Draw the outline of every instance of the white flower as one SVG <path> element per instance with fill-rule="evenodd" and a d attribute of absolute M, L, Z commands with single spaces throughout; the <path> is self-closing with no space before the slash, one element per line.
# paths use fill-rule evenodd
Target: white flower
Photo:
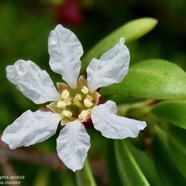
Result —
<path fill-rule="evenodd" d="M 117 111 L 116 104 L 112 101 L 108 101 L 104 103 L 97 89 L 119 82 L 124 78 L 128 71 L 130 55 L 128 49 L 124 44 L 124 40 L 122 37 L 118 44 L 103 54 L 100 59 L 92 59 L 87 69 L 87 80 L 81 76 L 78 80 L 81 63 L 80 58 L 83 53 L 83 49 L 77 37 L 69 30 L 58 24 L 55 29 L 50 34 L 48 43 L 50 59 L 49 63 L 51 68 L 54 72 L 59 73 L 67 84 L 63 83 L 57 83 L 58 91 L 54 86 L 51 79 L 46 71 L 40 69 L 36 64 L 31 61 L 18 60 L 14 65 L 11 65 L 6 68 L 7 74 L 7 78 L 28 98 L 37 104 L 42 104 L 46 102 L 52 102 L 46 106 L 51 112 L 38 111 L 34 112 L 28 110 L 25 112 L 10 125 L 5 129 L 3 134 L 2 139 L 12 149 L 22 146 L 28 146 L 45 140 L 54 135 L 60 122 L 63 127 L 57 139 L 57 151 L 58 155 L 65 165 L 74 171 L 78 170 L 82 168 L 90 146 L 90 138 L 86 131 L 85 127 L 90 127 L 92 123 L 95 129 L 101 132 L 104 137 L 115 139 L 122 139 L 128 137 L 136 137 L 140 131 L 146 127 L 146 123 L 115 115 Z"/>

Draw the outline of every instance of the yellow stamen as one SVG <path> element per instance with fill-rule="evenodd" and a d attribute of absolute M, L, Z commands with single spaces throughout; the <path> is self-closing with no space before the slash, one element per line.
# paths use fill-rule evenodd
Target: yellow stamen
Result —
<path fill-rule="evenodd" d="M 90 113 L 86 110 L 82 110 L 82 112 L 78 115 L 78 119 L 82 120 L 86 119 L 89 114 Z"/>
<path fill-rule="evenodd" d="M 91 101 L 93 101 L 94 100 L 93 95 L 89 94 L 87 94 L 86 97 L 88 99 Z"/>
<path fill-rule="evenodd" d="M 65 105 L 69 105 L 68 106 L 72 104 L 71 101 L 69 101 L 65 103 L 67 104 Z"/>
<path fill-rule="evenodd" d="M 71 105 L 72 103 L 72 101 L 73 99 L 69 97 L 70 98 L 68 98 L 64 100 L 67 106 Z"/>
<path fill-rule="evenodd" d="M 93 109 L 87 109 L 88 115 L 92 114 L 91 113 L 91 110 Z"/>
<path fill-rule="evenodd" d="M 85 100 L 84 98 L 84 104 L 86 107 L 90 107 L 94 104 L 91 102 L 92 101 L 86 98 Z"/>
<path fill-rule="evenodd" d="M 62 113 L 65 117 L 72 117 L 73 114 L 71 114 L 73 113 L 67 110 L 63 110 Z"/>
<path fill-rule="evenodd" d="M 82 99 L 82 95 L 80 94 L 76 94 L 75 97 L 77 100 L 81 101 Z"/>
<path fill-rule="evenodd" d="M 66 89 L 62 91 L 61 96 L 62 99 L 66 99 L 70 96 L 70 92 Z"/>
<path fill-rule="evenodd" d="M 85 93 L 83 94 L 88 94 L 89 93 L 89 89 L 85 86 L 83 86 L 83 89 L 82 87 L 81 92 Z"/>
<path fill-rule="evenodd" d="M 57 108 L 65 108 L 67 104 L 63 101 L 58 101 L 57 104 Z"/>

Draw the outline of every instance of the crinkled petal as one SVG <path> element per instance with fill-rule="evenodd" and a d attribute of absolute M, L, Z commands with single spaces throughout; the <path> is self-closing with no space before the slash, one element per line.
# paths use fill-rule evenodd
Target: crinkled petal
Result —
<path fill-rule="evenodd" d="M 130 56 L 128 48 L 124 45 L 124 38 L 121 38 L 119 43 L 117 44 L 112 48 L 103 54 L 99 60 L 94 58 L 95 59 L 92 59 L 88 67 L 87 68 L 87 77 L 88 85 L 90 89 L 92 92 L 99 88 L 107 86 L 122 81 L 128 72 L 128 71 Z"/>
<path fill-rule="evenodd" d="M 116 105 L 115 103 L 111 101 L 108 101 L 104 104 L 102 104 L 94 107 L 92 110 L 91 118 L 93 122 L 95 129 L 96 129 L 102 133 L 102 135 L 108 138 L 117 139 L 121 139 L 129 137 L 137 137 L 138 134 L 140 130 L 143 130 L 146 126 L 146 122 L 138 121 L 133 119 L 129 119 L 124 117 L 118 116 L 116 114 L 117 110 Z"/>
<path fill-rule="evenodd" d="M 6 67 L 7 76 L 8 80 L 14 84 L 15 84 L 18 89 L 28 98 L 32 100 L 33 102 L 37 104 L 41 104 L 50 101 L 56 101 L 60 98 L 58 93 L 50 77 L 46 71 L 45 70 L 41 70 L 39 66 L 38 66 L 30 60 L 26 61 L 22 60 L 18 60 L 14 65 L 10 65 Z"/>
<path fill-rule="evenodd" d="M 57 149 L 58 155 L 65 165 L 69 168 L 74 171 L 79 170 L 83 167 L 85 159 L 87 155 L 87 151 L 89 150 L 90 146 L 90 138 L 86 131 L 84 126 L 78 119 L 67 124 L 60 132 L 60 134 L 58 138 L 57 139 Z"/>
<path fill-rule="evenodd" d="M 55 29 L 50 33 L 48 44 L 48 48 L 50 57 L 50 61 L 49 62 L 50 66 L 53 71 L 62 75 L 63 80 L 71 86 L 71 88 L 76 88 L 77 86 L 77 79 L 79 75 L 81 64 L 80 58 L 83 54 L 83 50 L 82 46 L 80 42 L 73 32 L 72 32 L 68 29 L 65 28 L 61 25 L 57 25 Z"/>
<path fill-rule="evenodd" d="M 56 133 L 57 127 L 60 120 L 60 115 L 55 113 L 49 112 L 44 112 L 40 111 L 32 112 L 29 110 L 25 112 L 10 125 L 4 130 L 2 137 L 2 141 L 3 141 L 9 145 L 10 149 L 14 149 L 18 147 L 25 146 L 29 146 L 47 139 Z"/>

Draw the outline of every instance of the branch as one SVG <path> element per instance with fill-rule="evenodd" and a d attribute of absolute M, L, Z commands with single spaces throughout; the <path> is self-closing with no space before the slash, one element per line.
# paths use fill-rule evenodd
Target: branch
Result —
<path fill-rule="evenodd" d="M 39 165 L 42 165 L 50 167 L 51 169 L 58 170 L 62 170 L 66 171 L 68 170 L 66 167 L 59 158 L 56 153 L 45 153 L 32 150 L 28 149 L 21 148 L 13 150 L 9 149 L 8 145 L 5 144 L 1 139 L 1 134 L 0 136 L 0 159 L 6 158 L 8 161 L 13 160 L 19 161 L 23 161 Z M 105 168 L 103 161 L 97 160 L 91 160 L 90 163 L 92 170 L 94 175 L 97 176 L 102 184 L 103 185 L 107 185 L 108 181 Z M 10 173 L 13 175 L 16 175 L 12 173 Z"/>
<path fill-rule="evenodd" d="M 30 150 L 22 148 L 13 150 L 9 149 L 8 145 L 1 141 L 1 138 L 0 141 L 0 156 L 1 158 L 5 158 L 6 157 L 8 159 L 22 161 L 29 162 L 35 164 L 43 165 L 48 166 L 53 169 L 58 170 L 63 170 L 67 169 L 63 163 L 61 161 L 56 154 L 52 153 L 47 153 L 47 154 L 42 152 L 38 152 L 33 150 Z"/>
<path fill-rule="evenodd" d="M 10 176 L 15 175 L 16 175 L 16 173 L 13 167 L 10 163 L 8 158 L 6 156 L 3 151 L 2 152 L 0 148 L 0 154 L 3 154 L 1 155 L 0 156 L 0 162 L 1 168 L 4 174 L 10 177 Z M 4 149 L 6 145 L 0 140 L 0 147 L 1 145 Z"/>

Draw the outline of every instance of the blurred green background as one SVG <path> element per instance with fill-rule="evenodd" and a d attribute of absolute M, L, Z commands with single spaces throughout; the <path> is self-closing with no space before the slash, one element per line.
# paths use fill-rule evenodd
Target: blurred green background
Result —
<path fill-rule="evenodd" d="M 171 61 L 186 69 L 186 13 L 185 8 L 186 4 L 186 0 L 150 0 L 152 1 L 143 0 L 139 1 L 135 0 L 26 0 L 0 0 L 0 61 L 1 65 L 0 72 L 0 129 L 1 133 L 7 125 L 11 124 L 19 115 L 28 109 L 35 110 L 39 108 L 20 93 L 6 78 L 5 68 L 19 59 L 30 59 L 39 65 L 42 69 L 46 69 L 54 81 L 60 81 L 61 77 L 50 70 L 48 63 L 49 59 L 47 45 L 48 36 L 50 32 L 56 25 L 60 23 L 72 30 L 77 35 L 83 46 L 85 53 L 93 46 L 105 36 L 125 23 L 131 20 L 142 17 L 152 17 L 158 19 L 158 25 L 152 32 L 140 39 L 129 44 L 128 45 L 131 55 L 131 63 L 150 58 L 163 58 Z M 60 171 L 53 167 L 52 169 L 48 166 L 29 163 L 27 161 L 13 160 L 13 168 L 17 175 L 25 175 L 25 179 L 21 181 L 22 185 L 34 185 L 38 186 L 54 184 L 55 185 L 69 185 L 76 181 L 71 171 Z M 92 141 L 92 147 L 89 153 L 90 157 L 94 160 L 93 164 L 97 173 L 97 180 L 100 185 L 109 185 L 109 181 L 102 172 L 101 167 L 95 164 L 104 158 L 104 139 L 94 131 L 89 131 L 95 136 Z M 44 142 L 29 148 L 32 150 L 36 150 L 40 152 L 45 152 L 56 153 L 56 146 L 55 141 L 57 135 Z M 4 164 L 0 160 L 1 170 L 0 175 L 5 175 Z M 67 184 L 69 181 L 68 177 L 72 177 L 71 182 Z"/>

